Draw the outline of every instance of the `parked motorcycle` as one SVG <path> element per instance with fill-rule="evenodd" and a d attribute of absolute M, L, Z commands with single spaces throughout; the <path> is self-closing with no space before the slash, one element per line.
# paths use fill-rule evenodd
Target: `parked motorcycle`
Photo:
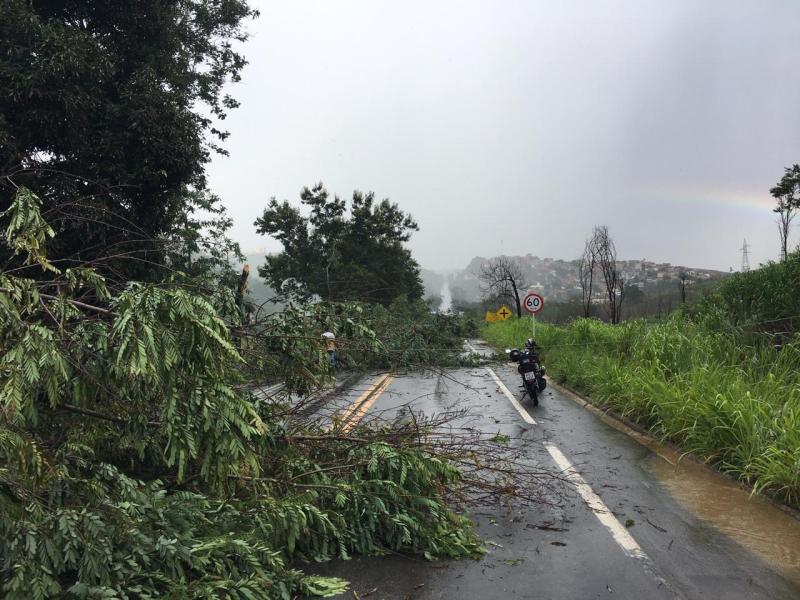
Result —
<path fill-rule="evenodd" d="M 512 362 L 518 363 L 518 371 L 522 377 L 524 393 L 528 394 L 534 406 L 538 406 L 538 396 L 546 387 L 546 381 L 545 377 L 546 371 L 539 356 L 539 348 L 533 339 L 528 339 L 523 350 L 515 349 L 507 350 L 509 358 Z"/>

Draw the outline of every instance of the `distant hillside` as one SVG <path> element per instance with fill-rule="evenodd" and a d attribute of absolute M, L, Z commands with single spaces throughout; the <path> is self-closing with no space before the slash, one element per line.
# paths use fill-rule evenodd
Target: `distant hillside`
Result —
<path fill-rule="evenodd" d="M 581 291 L 577 275 L 577 261 L 538 257 L 530 255 L 511 257 L 519 261 L 523 267 L 530 289 L 542 293 L 548 300 L 565 301 L 581 296 Z M 636 287 L 645 292 L 656 292 L 676 285 L 679 273 L 685 271 L 694 282 L 709 281 L 726 276 L 726 272 L 641 260 L 618 261 L 618 267 L 627 285 Z M 454 300 L 475 301 L 480 299 L 480 284 L 478 276 L 482 265 L 491 259 L 483 257 L 474 257 L 464 270 L 458 272 L 450 278 L 450 285 Z"/>

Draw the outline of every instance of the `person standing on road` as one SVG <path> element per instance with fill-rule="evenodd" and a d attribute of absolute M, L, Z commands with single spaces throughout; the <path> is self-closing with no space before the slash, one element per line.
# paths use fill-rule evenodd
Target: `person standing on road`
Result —
<path fill-rule="evenodd" d="M 336 348 L 335 335 L 330 331 L 325 331 L 322 335 L 325 340 L 326 346 L 326 350 L 328 354 L 330 366 L 336 368 Z"/>

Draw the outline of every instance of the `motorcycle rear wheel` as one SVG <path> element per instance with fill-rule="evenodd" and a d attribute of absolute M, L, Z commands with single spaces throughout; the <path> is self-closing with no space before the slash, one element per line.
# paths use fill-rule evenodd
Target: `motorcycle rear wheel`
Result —
<path fill-rule="evenodd" d="M 527 392 L 531 399 L 534 407 L 538 406 L 539 402 L 538 401 L 538 385 L 534 382 L 526 382 L 525 385 Z"/>

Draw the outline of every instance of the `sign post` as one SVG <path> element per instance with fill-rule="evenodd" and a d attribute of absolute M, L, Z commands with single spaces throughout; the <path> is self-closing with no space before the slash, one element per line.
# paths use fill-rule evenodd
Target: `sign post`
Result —
<path fill-rule="evenodd" d="M 542 310 L 544 303 L 544 299 L 540 294 L 533 292 L 528 292 L 523 300 L 523 308 L 531 315 L 532 331 L 532 336 L 535 340 L 535 315 Z"/>

